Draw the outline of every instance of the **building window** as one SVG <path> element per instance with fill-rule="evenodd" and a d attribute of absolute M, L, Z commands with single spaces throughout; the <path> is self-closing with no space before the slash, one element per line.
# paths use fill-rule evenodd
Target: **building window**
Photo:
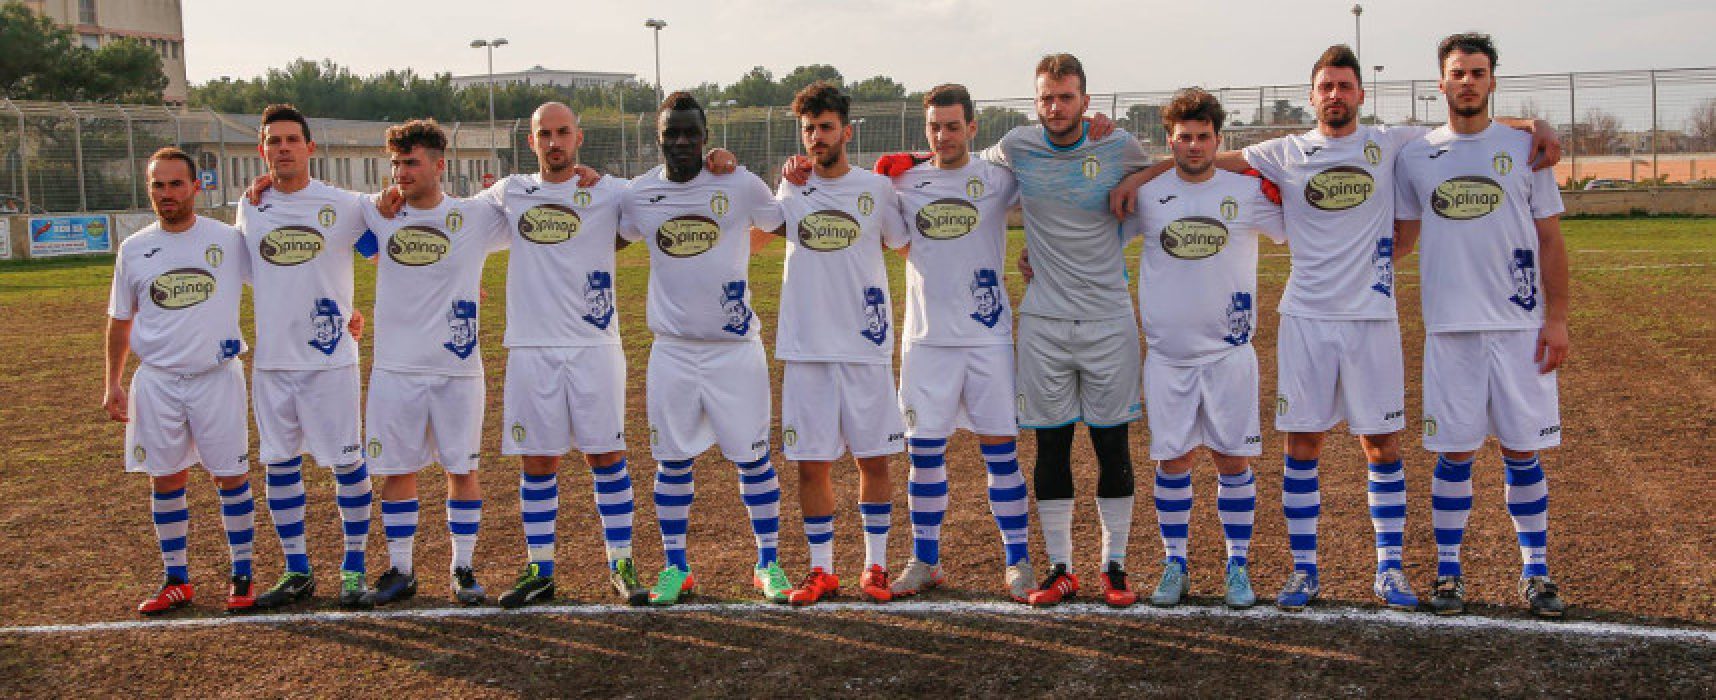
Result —
<path fill-rule="evenodd" d="M 171 58 L 176 60 L 181 58 L 181 41 L 173 41 L 169 43 L 170 48 Z"/>
<path fill-rule="evenodd" d="M 88 34 L 82 34 L 79 36 L 82 47 L 93 50 L 99 49 L 101 45 L 101 39 L 100 35 Z"/>
<path fill-rule="evenodd" d="M 82 24 L 93 25 L 98 24 L 95 0 L 79 0 L 78 6 L 79 10 L 79 22 Z"/>

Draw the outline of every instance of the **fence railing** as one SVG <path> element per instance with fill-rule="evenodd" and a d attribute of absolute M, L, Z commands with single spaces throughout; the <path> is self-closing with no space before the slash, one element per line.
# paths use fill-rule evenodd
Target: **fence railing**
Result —
<path fill-rule="evenodd" d="M 149 154 L 166 144 L 186 148 L 215 179 L 204 203 L 215 206 L 231 202 L 264 167 L 256 148 L 257 116 L 147 106 L 0 101 L 0 212 L 134 210 L 147 208 L 143 168 Z M 1492 110 L 1499 115 L 1541 118 L 1556 127 L 1566 151 L 1556 176 L 1568 187 L 1577 187 L 1592 179 L 1669 184 L 1716 180 L 1716 67 L 1500 76 Z M 479 189 L 487 176 L 537 170 L 528 145 L 528 119 L 444 124 L 452 140 L 446 182 L 453 193 L 465 196 Z M 337 186 L 372 192 L 387 183 L 387 162 L 382 150 L 386 122 L 312 119 L 312 128 L 319 150 L 311 165 L 312 174 Z M 714 107 L 707 108 L 711 144 L 735 152 L 742 164 L 772 180 L 782 158 L 800 151 L 795 119 L 786 107 Z M 1307 84 L 1212 89 L 1228 111 L 1225 146 L 1234 148 L 1315 125 Z M 607 112 L 584 115 L 580 122 L 587 136 L 579 159 L 606 172 L 632 178 L 659 163 L 653 114 Z M 849 149 L 858 165 L 869 165 L 879 153 L 924 149 L 922 106 L 901 101 L 854 104 L 851 115 L 857 129 Z M 1439 123 L 1446 112 L 1434 80 L 1402 80 L 1371 83 L 1361 117 L 1368 122 L 1388 124 Z M 1166 153 L 1159 112 L 1174 91 L 1092 94 L 1091 110 L 1106 113 L 1158 155 Z M 1031 98 L 979 100 L 977 147 L 989 145 L 1012 127 L 1035 121 Z"/>

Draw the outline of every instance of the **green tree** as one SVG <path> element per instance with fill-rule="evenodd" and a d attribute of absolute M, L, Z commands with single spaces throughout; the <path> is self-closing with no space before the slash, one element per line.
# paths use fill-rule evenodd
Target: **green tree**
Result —
<path fill-rule="evenodd" d="M 862 102 L 897 101 L 905 99 L 907 92 L 906 88 L 889 77 L 878 75 L 853 84 L 849 88 L 853 101 Z"/>
<path fill-rule="evenodd" d="M 821 64 L 814 64 L 797 67 L 779 80 L 779 94 L 783 96 L 783 102 L 790 99 L 801 89 L 819 80 L 825 80 L 837 85 L 844 85 L 844 79 L 840 71 L 831 65 Z"/>
<path fill-rule="evenodd" d="M 762 66 L 755 66 L 736 82 L 726 89 L 727 98 L 737 100 L 740 106 L 763 106 L 780 104 L 780 86 L 775 82 L 772 72 Z"/>
<path fill-rule="evenodd" d="M 49 18 L 37 15 L 20 3 L 9 2 L 0 6 L 0 95 L 13 99 L 28 100 L 119 102 L 161 104 L 161 91 L 168 85 L 159 54 L 143 43 L 133 40 L 120 40 L 92 50 L 78 45 L 72 32 L 56 25 Z"/>

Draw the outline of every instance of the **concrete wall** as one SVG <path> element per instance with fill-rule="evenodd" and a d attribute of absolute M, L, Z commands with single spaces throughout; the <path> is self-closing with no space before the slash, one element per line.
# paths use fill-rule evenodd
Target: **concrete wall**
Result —
<path fill-rule="evenodd" d="M 1676 187 L 1566 192 L 1562 195 L 1569 215 L 1623 215 L 1640 212 L 1656 215 L 1665 214 L 1716 216 L 1716 188 Z"/>

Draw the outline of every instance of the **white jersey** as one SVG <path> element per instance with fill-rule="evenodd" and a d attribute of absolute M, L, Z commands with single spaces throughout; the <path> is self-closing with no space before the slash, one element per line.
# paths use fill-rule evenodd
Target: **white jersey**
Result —
<path fill-rule="evenodd" d="M 395 372 L 459 376 L 481 376 L 483 372 L 478 345 L 478 317 L 481 273 L 488 253 L 505 248 L 511 238 L 500 213 L 490 204 L 447 196 L 435 208 L 421 209 L 406 206 L 392 219 L 383 219 L 377 211 L 366 209 L 366 217 L 381 246 L 376 283 L 374 368 Z"/>
<path fill-rule="evenodd" d="M 1389 320 L 1397 318 L 1394 294 L 1393 245 L 1393 192 L 1394 162 L 1402 145 L 1426 133 L 1424 127 L 1384 127 L 1361 125 L 1353 134 L 1332 139 L 1315 130 L 1273 139 L 1244 149 L 1247 162 L 1280 187 L 1292 264 L 1289 280 L 1278 307 L 1281 314 L 1318 319 L 1357 320 Z"/>
<path fill-rule="evenodd" d="M 1259 180 L 1217 169 L 1211 179 L 1197 184 L 1184 181 L 1175 170 L 1139 187 L 1135 213 L 1125 222 L 1126 236 L 1143 235 L 1139 280 L 1139 301 L 1144 333 L 1150 354 L 1169 365 L 1188 366 L 1209 363 L 1250 342 L 1256 322 L 1258 236 L 1266 236 L 1278 243 L 1283 240 L 1281 208 L 1261 194 Z"/>
<path fill-rule="evenodd" d="M 591 188 L 578 187 L 575 181 L 548 184 L 535 174 L 510 175 L 473 198 L 473 203 L 488 202 L 502 212 L 512 240 L 507 273 L 506 326 L 503 344 L 507 347 L 565 347 L 620 344 L 619 325 L 614 295 L 615 245 L 627 181 L 606 176 Z"/>
<path fill-rule="evenodd" d="M 1539 243 L 1534 221 L 1555 216 L 1565 211 L 1552 169 L 1533 171 L 1529 165 L 1531 135 L 1493 122 L 1479 134 L 1461 135 L 1444 126 L 1407 145 L 1397 162 L 1398 183 L 1397 216 L 1405 220 L 1422 220 L 1419 245 L 1423 316 L 1427 333 L 1538 328 L 1544 319 L 1539 286 Z"/>
<path fill-rule="evenodd" d="M 973 157 L 968 164 L 958 169 L 942 170 L 929 163 L 918 165 L 894 180 L 911 246 L 906 268 L 905 343 L 950 346 L 1009 345 L 1012 341 L 1012 321 L 1005 284 L 1007 211 L 1019 202 L 1018 183 L 1010 170 Z"/>
<path fill-rule="evenodd" d="M 243 285 L 250 280 L 249 259 L 243 252 L 243 238 L 236 229 L 216 220 L 198 216 L 191 229 L 178 233 L 165 232 L 156 222 L 123 241 L 116 258 L 107 314 L 116 320 L 131 320 L 130 349 L 144 365 L 168 373 L 184 375 L 201 374 L 246 351 L 239 329 L 239 310 Z"/>
<path fill-rule="evenodd" d="M 684 184 L 668 180 L 665 167 L 658 166 L 632 181 L 623 206 L 621 235 L 634 242 L 649 237 L 651 271 L 647 303 L 647 325 L 657 337 L 697 341 L 754 341 L 760 336 L 761 320 L 753 311 L 748 275 L 750 260 L 750 227 L 773 230 L 782 224 L 778 206 L 761 179 L 743 168 L 722 176 L 704 170 Z"/>
<path fill-rule="evenodd" d="M 346 325 L 354 305 L 353 247 L 367 230 L 364 210 L 373 208 L 373 199 L 313 180 L 304 188 L 291 194 L 269 189 L 259 206 L 241 198 L 236 217 L 237 226 L 243 234 L 257 292 L 253 298 L 257 346 L 252 361 L 257 370 L 300 370 L 338 368 L 358 363 L 358 343 L 346 335 Z"/>
<path fill-rule="evenodd" d="M 883 247 L 898 248 L 910 242 L 901 220 L 899 200 L 888 177 L 854 168 L 839 178 L 829 179 L 813 174 L 803 187 L 783 181 L 778 192 L 788 245 L 782 284 L 776 357 L 783 360 L 825 362 L 892 363 L 892 313 Z"/>

